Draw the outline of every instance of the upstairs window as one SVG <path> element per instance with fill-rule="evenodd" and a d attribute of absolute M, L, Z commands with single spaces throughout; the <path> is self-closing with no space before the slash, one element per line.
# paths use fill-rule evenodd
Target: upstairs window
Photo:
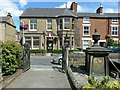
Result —
<path fill-rule="evenodd" d="M 61 17 L 59 20 L 59 29 L 63 29 L 63 21 Z"/>
<path fill-rule="evenodd" d="M 83 23 L 90 23 L 90 18 L 88 17 L 84 17 L 83 19 Z"/>
<path fill-rule="evenodd" d="M 118 36 L 118 26 L 112 26 L 112 36 Z"/>
<path fill-rule="evenodd" d="M 83 26 L 83 35 L 86 36 L 90 35 L 90 26 Z"/>
<path fill-rule="evenodd" d="M 64 18 L 64 29 L 70 29 L 70 18 Z"/>
<path fill-rule="evenodd" d="M 30 31 L 37 31 L 37 19 L 30 19 Z"/>
<path fill-rule="evenodd" d="M 52 30 L 52 19 L 47 19 L 47 30 Z"/>
<path fill-rule="evenodd" d="M 118 18 L 112 18 L 112 23 L 118 23 Z"/>

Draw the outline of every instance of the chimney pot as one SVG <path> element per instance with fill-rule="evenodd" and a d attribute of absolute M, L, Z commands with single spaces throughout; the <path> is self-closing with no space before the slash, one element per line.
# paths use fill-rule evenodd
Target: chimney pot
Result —
<path fill-rule="evenodd" d="M 96 11 L 96 13 L 101 14 L 103 13 L 103 8 L 101 3 L 100 6 Z"/>
<path fill-rule="evenodd" d="M 77 3 L 73 2 L 72 3 L 70 9 L 71 10 L 78 12 L 77 11 Z"/>

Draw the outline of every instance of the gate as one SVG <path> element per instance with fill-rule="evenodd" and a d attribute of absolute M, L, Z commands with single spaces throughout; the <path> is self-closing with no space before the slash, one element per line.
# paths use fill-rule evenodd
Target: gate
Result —
<path fill-rule="evenodd" d="M 30 45 L 27 43 L 25 43 L 24 46 L 23 55 L 22 60 L 23 60 L 22 64 L 22 68 L 24 72 L 30 69 Z"/>

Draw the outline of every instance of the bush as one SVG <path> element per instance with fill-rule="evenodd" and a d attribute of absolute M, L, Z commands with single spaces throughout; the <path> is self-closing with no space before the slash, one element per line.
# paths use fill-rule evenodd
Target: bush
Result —
<path fill-rule="evenodd" d="M 89 75 L 88 80 L 88 82 L 89 84 L 83 86 L 82 89 L 82 90 L 86 89 L 93 88 L 96 90 L 97 88 L 97 90 L 108 89 L 120 90 L 120 81 L 116 80 L 112 81 L 110 81 L 110 77 L 108 76 L 106 76 L 101 80 L 98 79 L 93 76 L 91 78 Z"/>
<path fill-rule="evenodd" d="M 21 59 L 20 56 L 21 58 L 22 47 L 18 44 L 14 42 L 10 41 L 5 41 L 7 42 L 3 42 L 1 46 L 2 46 L 2 74 L 5 75 L 11 75 L 12 74 L 20 67 L 21 63 Z"/>

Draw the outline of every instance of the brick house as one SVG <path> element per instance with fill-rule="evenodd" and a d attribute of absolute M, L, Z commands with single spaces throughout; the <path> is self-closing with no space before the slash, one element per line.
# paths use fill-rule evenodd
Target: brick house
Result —
<path fill-rule="evenodd" d="M 70 8 L 30 8 L 26 9 L 20 17 L 20 20 L 25 23 L 29 24 L 29 28 L 26 30 L 24 30 L 24 32 L 25 42 L 26 42 L 30 43 L 31 47 L 31 49 L 48 49 L 50 44 L 51 46 L 52 44 L 52 49 L 61 49 L 63 45 L 66 45 L 70 47 L 70 49 L 73 49 L 79 47 L 86 49 L 87 47 L 91 47 L 93 43 L 92 36 L 93 33 L 94 35 L 94 30 L 97 29 L 99 34 L 101 35 L 101 37 L 99 41 L 99 44 L 103 47 L 106 41 L 105 36 L 108 34 L 116 41 L 118 42 L 120 38 L 119 35 L 120 33 L 118 29 L 119 29 L 119 25 L 118 14 L 116 13 L 103 13 L 103 9 L 102 4 L 96 11 L 96 13 L 87 13 L 77 12 L 77 3 L 73 2 Z M 21 38 L 22 36 L 22 29 L 21 31 Z"/>
<path fill-rule="evenodd" d="M 13 21 L 12 17 L 10 13 L 8 13 L 8 15 L 4 17 L 0 17 L 0 41 L 9 41 L 7 40 L 15 41 L 16 27 Z"/>
<path fill-rule="evenodd" d="M 96 11 L 96 13 L 78 13 L 78 17 L 79 27 L 81 38 L 80 37 L 81 41 L 80 39 L 81 45 L 81 47 L 84 49 L 88 47 L 91 47 L 93 43 L 92 36 L 94 34 L 94 30 L 97 29 L 99 34 L 101 35 L 99 42 L 100 47 L 101 46 L 105 46 L 106 38 L 105 40 L 106 35 L 110 35 L 116 42 L 119 42 L 120 38 L 120 30 L 119 30 L 120 28 L 119 23 L 120 25 L 118 18 L 119 20 L 118 15 L 118 13 L 103 13 L 103 8 L 101 4 L 100 6 Z"/>

